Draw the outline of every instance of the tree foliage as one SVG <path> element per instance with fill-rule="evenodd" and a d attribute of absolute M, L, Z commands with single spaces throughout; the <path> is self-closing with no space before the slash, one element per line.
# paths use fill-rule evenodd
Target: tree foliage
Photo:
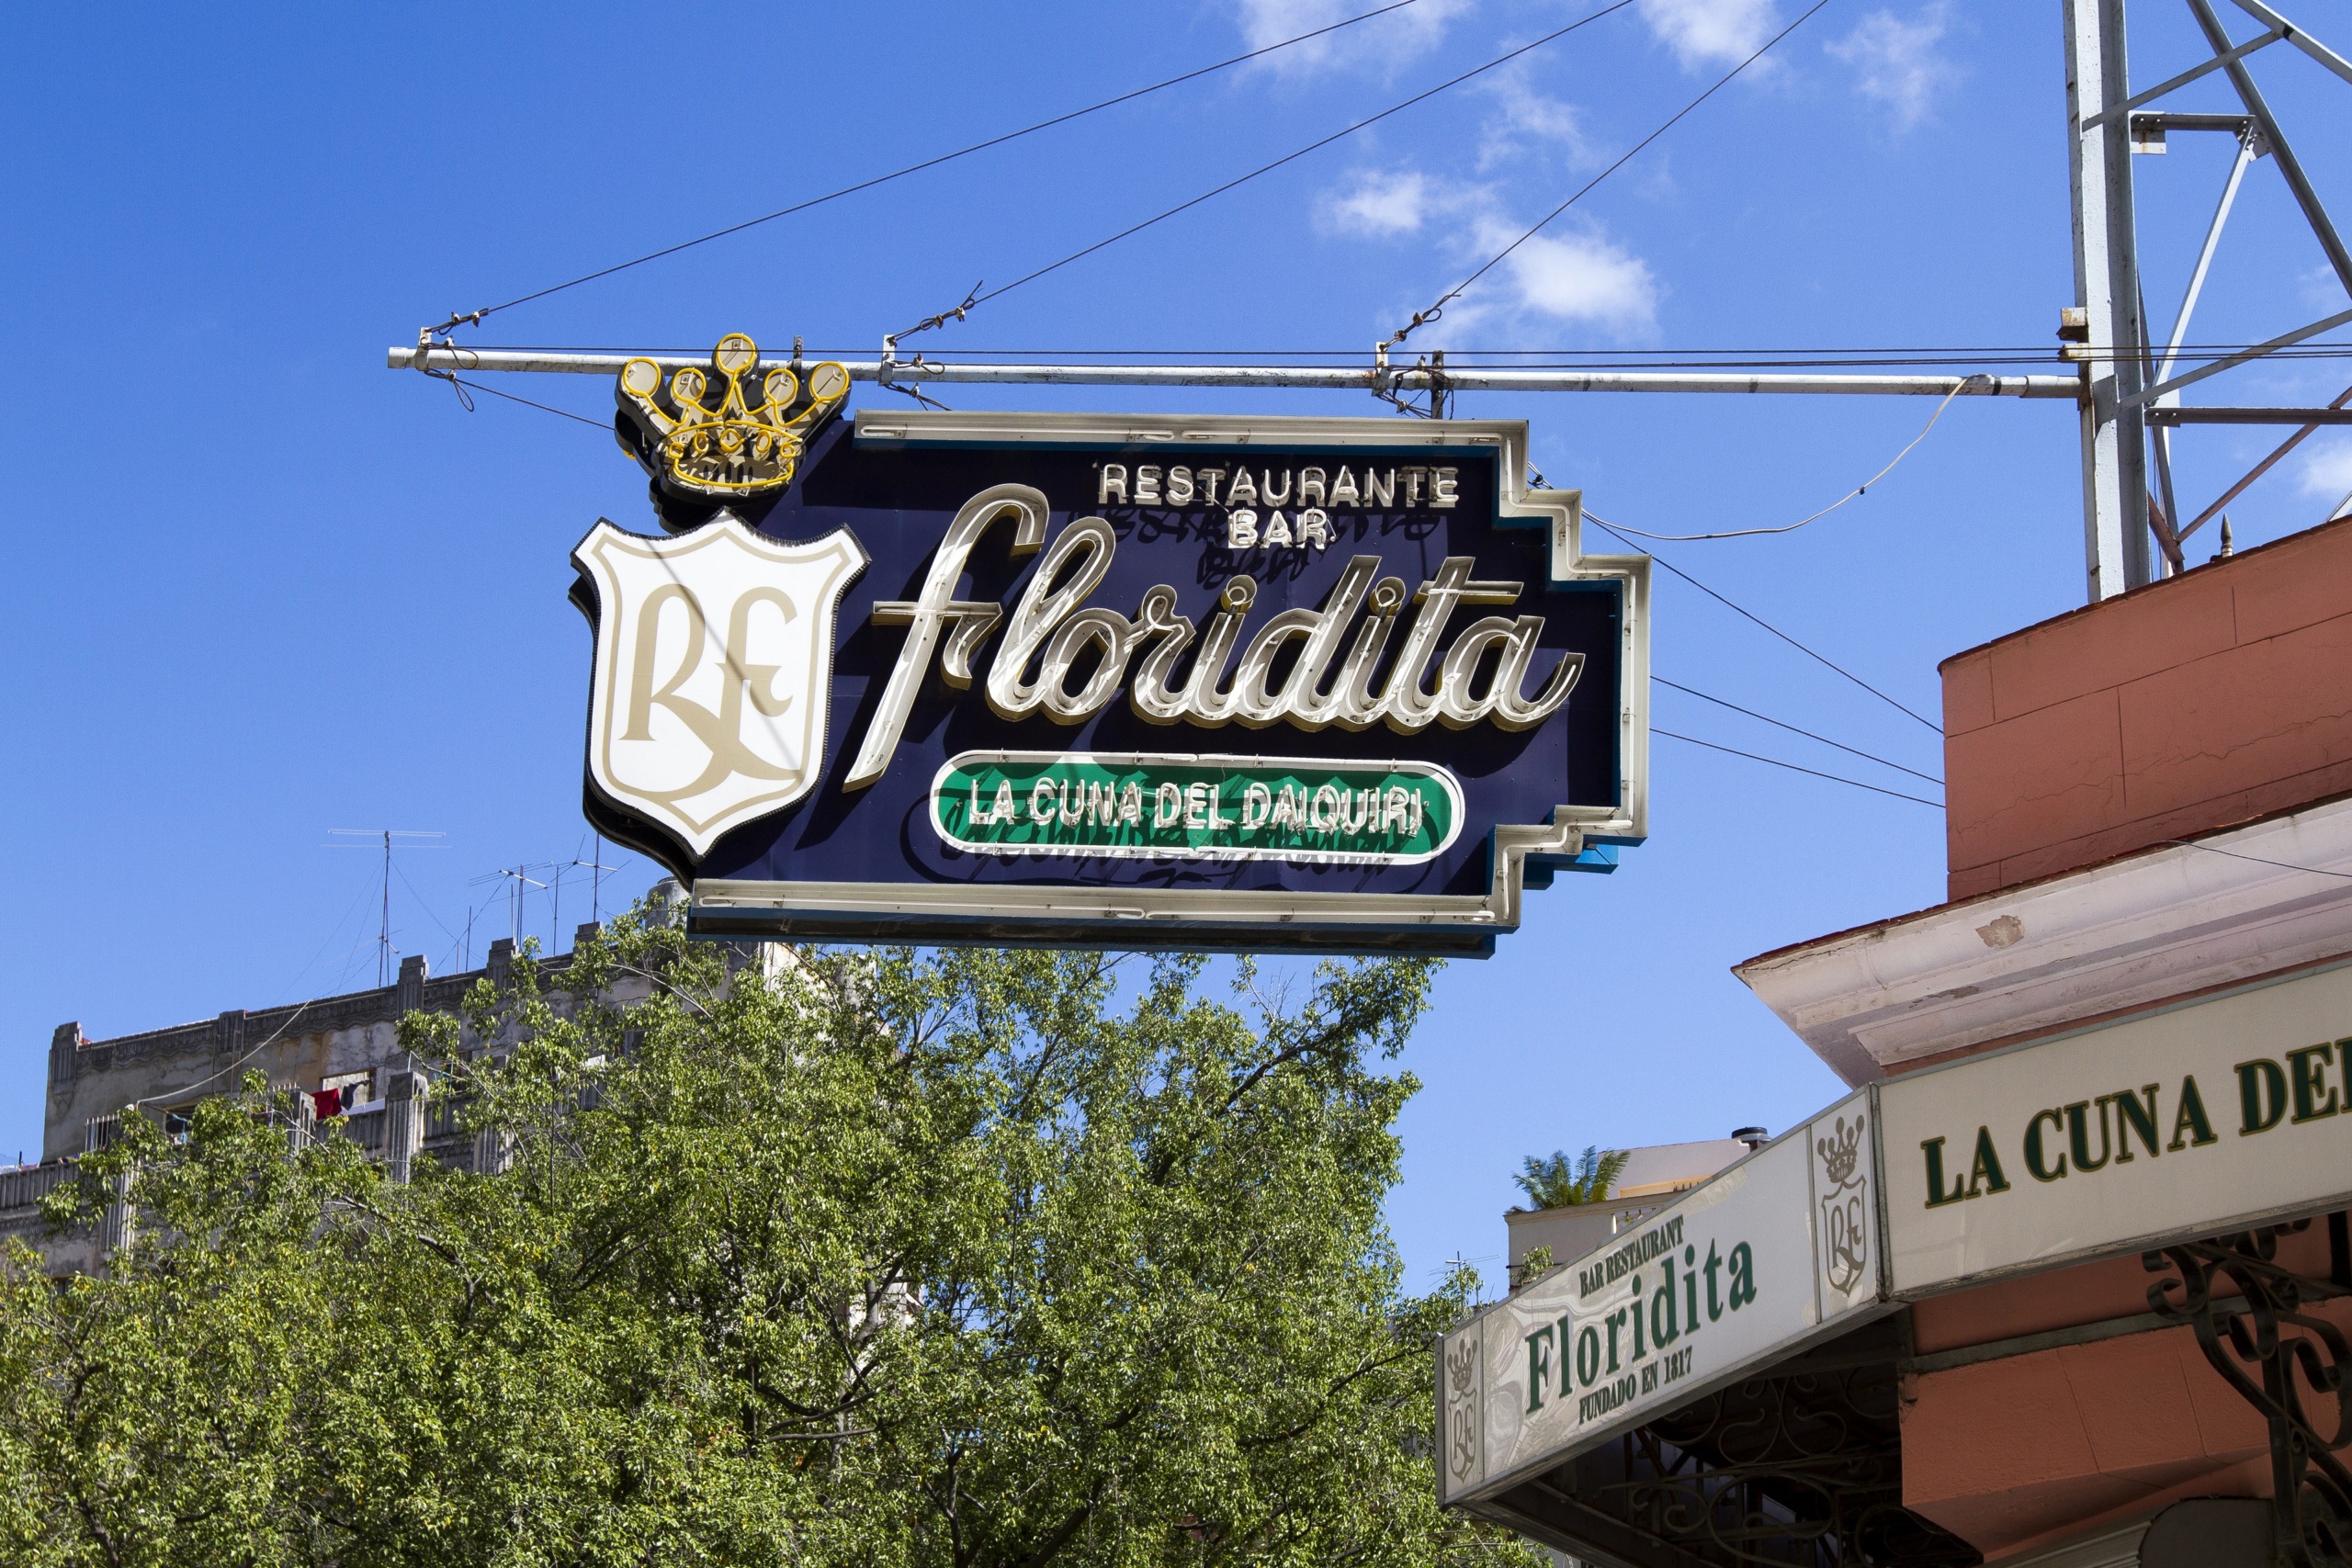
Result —
<path fill-rule="evenodd" d="M 1593 1145 L 1573 1160 L 1563 1151 L 1555 1151 L 1549 1158 L 1527 1157 L 1514 1180 L 1537 1210 L 1605 1201 L 1627 1163 L 1626 1151 L 1603 1152 Z"/>
<path fill-rule="evenodd" d="M 1520 1561 L 1519 1550 L 1433 1506 L 1429 1337 L 1460 1311 L 1471 1280 L 1408 1298 L 1379 1209 L 1397 1168 L 1394 1119 L 1415 1083 L 1383 1067 L 1427 1001 L 1428 968 L 1408 960 L 1326 965 L 1294 1006 L 1245 965 L 1232 1002 L 1204 998 L 1198 961 L 997 952 L 801 953 L 774 974 L 737 968 L 665 929 L 628 923 L 578 953 L 558 993 L 526 955 L 503 991 L 481 985 L 469 1002 L 471 1035 L 499 1047 L 464 1058 L 455 1020 L 413 1015 L 403 1037 L 512 1158 L 492 1176 L 424 1168 L 400 1187 L 339 1137 L 297 1148 L 263 1084 L 202 1105 L 179 1143 L 139 1117 L 54 1200 L 60 1222 L 89 1224 L 128 1175 L 134 1240 L 101 1277 L 47 1281 L 20 1250 L 0 1286 L 0 1542 L 27 1564 L 852 1564 L 990 1568 L 1177 1563 L 1420 1564 L 1465 1554 Z M 650 998 L 625 1009 L 603 1000 L 624 977 L 651 980 Z"/>

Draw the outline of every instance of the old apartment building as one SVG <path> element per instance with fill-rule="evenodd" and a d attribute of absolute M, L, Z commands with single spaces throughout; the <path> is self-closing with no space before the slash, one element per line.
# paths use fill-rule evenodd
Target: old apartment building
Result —
<path fill-rule="evenodd" d="M 41 1249 L 56 1271 L 90 1270 L 101 1264 L 110 1243 L 103 1226 L 58 1237 L 46 1235 L 40 1199 L 72 1179 L 78 1157 L 114 1140 L 125 1113 L 146 1114 L 171 1130 L 201 1099 L 234 1090 L 247 1071 L 261 1072 L 275 1089 L 295 1092 L 297 1113 L 307 1122 L 342 1115 L 343 1131 L 403 1181 L 418 1158 L 471 1170 L 492 1156 L 460 1128 L 458 1102 L 434 1093 L 433 1074 L 398 1044 L 398 1021 L 412 1011 L 455 1014 L 478 981 L 503 982 L 514 960 L 514 942 L 500 939 L 481 968 L 434 977 L 423 954 L 404 956 L 390 986 L 254 1010 L 232 1009 L 210 1019 L 101 1040 L 86 1039 L 77 1022 L 61 1023 L 52 1034 L 46 1081 L 43 1139 L 40 1161 L 0 1173 L 0 1236 L 17 1236 Z M 607 994 L 624 1006 L 650 994 L 651 981 L 628 976 Z M 572 961 L 569 953 L 541 959 L 543 983 L 555 989 Z M 773 956 L 742 943 L 730 957 L 757 963 Z M 584 941 L 599 929 L 585 923 L 575 937 Z"/>

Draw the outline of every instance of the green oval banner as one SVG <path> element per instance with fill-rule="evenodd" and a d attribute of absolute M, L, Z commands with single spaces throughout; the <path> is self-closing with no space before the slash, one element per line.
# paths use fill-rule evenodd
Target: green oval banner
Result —
<path fill-rule="evenodd" d="M 932 795 L 932 824 L 943 840 L 958 849 L 980 854 L 1193 860 L 1270 860 L 1319 863 L 1409 864 L 1430 860 L 1450 847 L 1461 829 L 1463 808 L 1459 782 L 1442 766 L 1409 761 L 1336 762 L 1311 759 L 1199 755 L 974 751 L 953 756 L 935 777 Z"/>

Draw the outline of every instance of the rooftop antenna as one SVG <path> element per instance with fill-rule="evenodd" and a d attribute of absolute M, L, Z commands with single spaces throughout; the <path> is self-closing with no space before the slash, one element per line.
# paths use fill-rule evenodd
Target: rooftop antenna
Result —
<path fill-rule="evenodd" d="M 389 895 L 392 850 L 446 850 L 451 846 L 427 843 L 394 843 L 394 840 L 439 839 L 447 836 L 440 830 L 362 829 L 330 829 L 331 835 L 350 839 L 367 840 L 380 839 L 382 853 L 378 987 L 390 984 L 392 950 L 390 938 Z M 376 846 L 364 842 L 344 842 L 322 846 L 334 848 L 371 849 Z"/>
<path fill-rule="evenodd" d="M 526 873 L 531 867 L 526 864 L 520 864 L 512 871 L 500 874 L 514 878 L 510 895 L 510 941 L 519 948 L 519 930 L 520 906 L 528 887 L 547 887 L 547 884 L 529 877 Z"/>
<path fill-rule="evenodd" d="M 527 874 L 532 869 L 547 869 L 555 863 L 526 863 L 512 868 L 500 868 L 491 874 L 473 879 L 472 885 L 476 886 L 502 878 L 509 881 L 510 923 L 510 942 L 519 947 L 520 934 L 520 902 L 526 887 L 547 887 L 548 884 L 531 878 Z"/>
<path fill-rule="evenodd" d="M 600 903 L 601 875 L 604 872 L 617 870 L 618 867 L 601 864 L 602 842 L 601 833 L 597 833 L 594 859 L 582 861 L 576 858 L 570 863 L 571 867 L 591 870 L 592 876 L 592 923 L 600 923 L 601 918 Z"/>

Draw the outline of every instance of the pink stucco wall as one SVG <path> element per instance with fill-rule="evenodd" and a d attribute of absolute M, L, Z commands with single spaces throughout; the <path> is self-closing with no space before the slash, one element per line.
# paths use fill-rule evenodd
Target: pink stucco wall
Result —
<path fill-rule="evenodd" d="M 1968 897 L 2352 791 L 2352 520 L 2328 525 L 2013 634 L 1944 661 L 1949 896 Z"/>

